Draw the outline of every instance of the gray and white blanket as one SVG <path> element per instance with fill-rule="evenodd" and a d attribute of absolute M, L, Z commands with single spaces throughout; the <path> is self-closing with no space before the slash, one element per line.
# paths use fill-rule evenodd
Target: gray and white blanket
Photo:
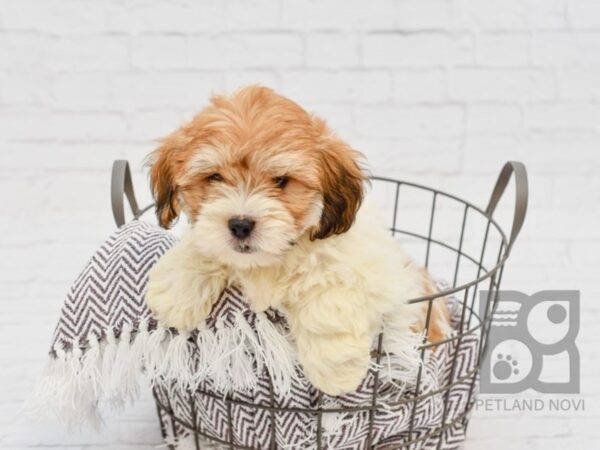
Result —
<path fill-rule="evenodd" d="M 169 232 L 148 223 L 133 221 L 119 229 L 100 246 L 72 285 L 64 304 L 53 339 L 48 365 L 31 398 L 29 409 L 47 413 L 51 412 L 66 424 L 98 423 L 99 411 L 105 403 L 117 408 L 138 396 L 141 376 L 151 379 L 168 441 L 185 448 L 191 438 L 189 428 L 196 428 L 200 437 L 212 437 L 213 442 L 232 440 L 239 448 L 315 448 L 318 435 L 325 449 L 363 449 L 370 434 L 374 448 L 400 448 L 403 442 L 415 440 L 414 449 L 459 449 L 464 439 L 464 412 L 472 399 L 470 376 L 475 365 L 478 342 L 477 337 L 468 335 L 459 340 L 426 352 L 419 389 L 420 401 L 414 402 L 416 386 L 408 382 L 414 375 L 403 372 L 402 359 L 418 357 L 417 347 L 411 355 L 385 354 L 378 365 L 374 363 L 357 392 L 337 397 L 322 395 L 306 380 L 294 357 L 293 346 L 287 338 L 285 320 L 275 311 L 256 314 L 250 311 L 241 292 L 233 286 L 225 290 L 202 329 L 186 334 L 158 327 L 145 304 L 144 296 L 149 268 L 177 241 Z M 377 404 L 383 406 L 374 412 L 371 428 L 367 407 L 372 404 L 375 378 L 379 380 Z M 461 314 L 459 302 L 449 299 L 453 323 L 457 323 Z M 444 428 L 437 436 L 429 437 L 430 432 L 440 428 L 442 420 L 456 424 Z M 326 412 L 343 407 L 355 408 L 353 412 Z M 319 406 L 325 411 L 319 421 L 315 411 Z M 448 384 L 454 384 L 448 392 L 437 392 Z M 177 418 L 176 422 L 165 410 L 171 411 Z M 225 397 L 233 401 L 231 408 L 225 401 Z"/>

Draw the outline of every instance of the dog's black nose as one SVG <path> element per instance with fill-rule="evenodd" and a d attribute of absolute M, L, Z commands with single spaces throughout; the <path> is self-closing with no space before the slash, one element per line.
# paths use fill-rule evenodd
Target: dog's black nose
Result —
<path fill-rule="evenodd" d="M 233 217 L 228 222 L 228 226 L 231 232 L 236 238 L 240 239 L 244 239 L 248 237 L 251 233 L 255 225 L 255 221 L 251 219 L 245 218 Z"/>

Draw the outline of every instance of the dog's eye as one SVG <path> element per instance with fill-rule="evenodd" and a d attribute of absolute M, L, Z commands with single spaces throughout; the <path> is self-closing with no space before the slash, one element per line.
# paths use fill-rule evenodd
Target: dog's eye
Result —
<path fill-rule="evenodd" d="M 223 181 L 223 177 L 218 173 L 215 173 L 207 177 L 207 180 L 210 182 L 218 182 Z"/>
<path fill-rule="evenodd" d="M 287 184 L 288 182 L 288 177 L 286 176 L 279 176 L 273 178 L 273 183 L 274 181 L 276 187 L 279 188 L 283 189 Z"/>

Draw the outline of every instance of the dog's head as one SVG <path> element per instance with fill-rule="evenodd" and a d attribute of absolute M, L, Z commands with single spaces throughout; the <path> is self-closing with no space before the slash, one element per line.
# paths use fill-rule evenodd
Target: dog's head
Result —
<path fill-rule="evenodd" d="M 203 251 L 228 264 L 240 267 L 264 266 L 277 263 L 303 234 L 315 240 L 342 233 L 349 229 L 362 200 L 364 176 L 358 164 L 359 154 L 332 134 L 323 121 L 309 114 L 295 103 L 267 88 L 252 86 L 242 89 L 229 97 L 221 96 L 212 98 L 211 103 L 188 123 L 167 137 L 151 156 L 151 184 L 155 199 L 157 216 L 162 226 L 168 228 L 181 212 L 185 212 L 192 222 L 195 244 Z"/>

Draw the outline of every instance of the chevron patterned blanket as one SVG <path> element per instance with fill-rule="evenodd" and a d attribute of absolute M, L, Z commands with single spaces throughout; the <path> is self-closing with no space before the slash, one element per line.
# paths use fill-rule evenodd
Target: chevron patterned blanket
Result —
<path fill-rule="evenodd" d="M 415 402 L 414 373 L 406 373 L 402 359 L 420 357 L 417 348 L 410 354 L 398 354 L 388 351 L 379 364 L 374 364 L 357 392 L 338 397 L 323 396 L 306 381 L 294 357 L 293 345 L 288 339 L 284 318 L 275 311 L 257 314 L 250 311 L 241 292 L 234 287 L 225 290 L 204 327 L 187 335 L 157 326 L 143 300 L 149 268 L 177 241 L 169 232 L 150 224 L 135 220 L 117 230 L 99 247 L 70 288 L 53 337 L 48 365 L 31 398 L 28 408 L 31 412 L 51 413 L 66 424 L 99 423 L 99 410 L 105 405 L 119 407 L 138 397 L 140 379 L 144 376 L 150 379 L 159 408 L 166 441 L 180 449 L 196 448 L 196 439 L 209 436 L 211 442 L 232 442 L 239 448 L 315 448 L 318 435 L 324 449 L 363 449 L 368 435 L 376 448 L 397 448 L 400 442 L 415 440 L 412 449 L 459 449 L 464 439 L 464 421 L 458 419 L 435 437 L 426 436 L 434 429 L 461 417 L 471 400 L 470 383 L 460 383 L 474 369 L 478 344 L 477 338 L 468 335 L 451 345 L 443 345 L 428 353 L 422 367 L 422 381 L 419 387 L 419 400 Z M 372 422 L 367 407 L 372 404 L 375 381 L 379 384 L 377 403 L 385 407 L 373 412 Z M 455 325 L 461 316 L 460 303 L 450 298 L 448 302 Z M 437 392 L 449 383 L 454 386 L 447 392 Z M 324 411 L 320 419 L 314 412 L 320 406 Z M 190 436 L 189 428 L 198 429 L 198 435 Z M 339 412 L 340 408 L 352 408 L 352 412 Z"/>

